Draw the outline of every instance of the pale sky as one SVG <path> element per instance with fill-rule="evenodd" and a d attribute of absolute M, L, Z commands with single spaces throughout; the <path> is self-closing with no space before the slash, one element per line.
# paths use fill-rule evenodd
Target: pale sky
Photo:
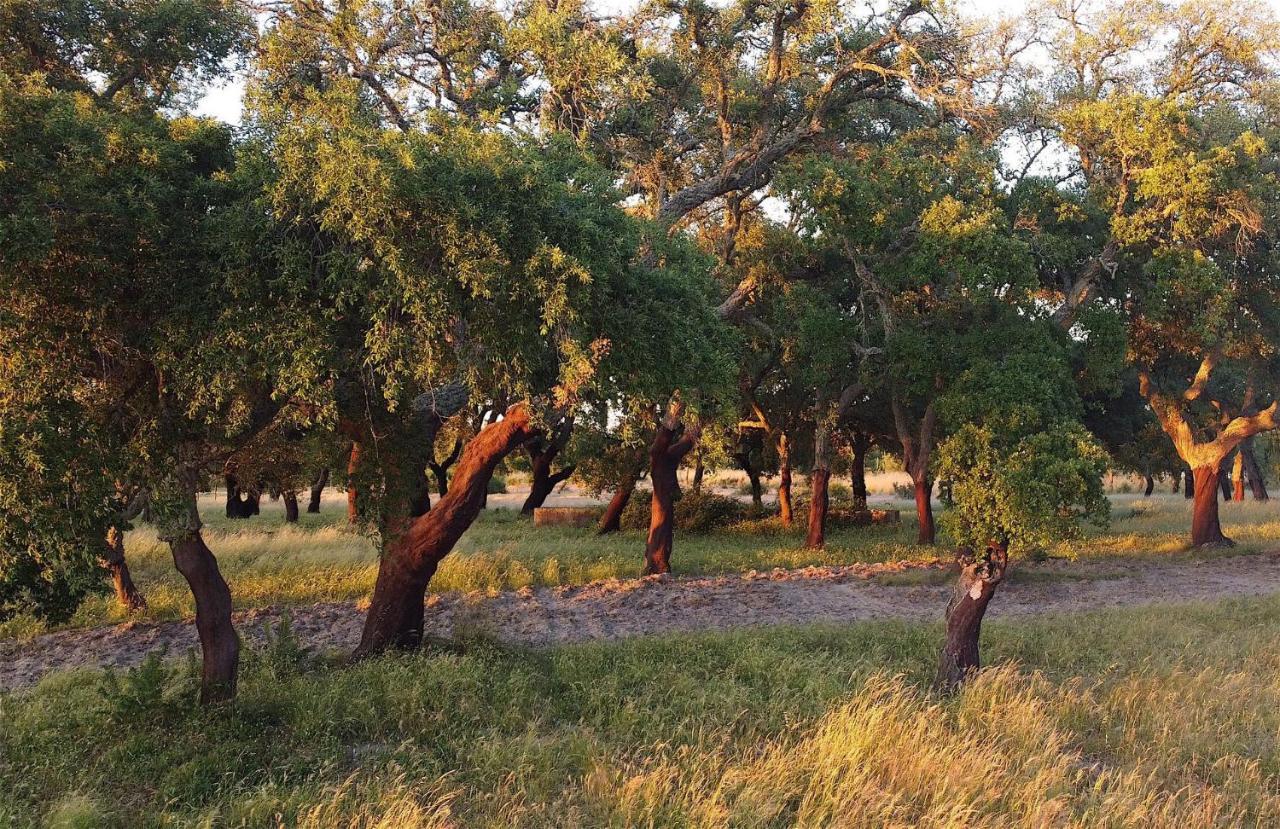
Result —
<path fill-rule="evenodd" d="M 241 117 L 243 85 L 239 80 L 231 80 L 207 90 L 197 108 L 197 113 L 218 118 L 229 123 L 238 123 Z M 959 8 L 974 17 L 999 17 L 1021 12 L 1027 5 L 1027 0 L 957 0 Z M 634 0 L 597 0 L 596 5 L 603 10 L 620 9 L 635 6 Z M 1280 0 L 1266 0 L 1276 11 L 1280 16 Z M 1232 0 L 1222 0 L 1228 3 Z"/>

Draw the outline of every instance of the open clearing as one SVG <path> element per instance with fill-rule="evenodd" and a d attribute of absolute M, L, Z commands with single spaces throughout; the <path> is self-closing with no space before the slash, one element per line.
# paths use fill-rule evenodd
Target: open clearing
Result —
<path fill-rule="evenodd" d="M 613 579 L 577 586 L 431 595 L 425 621 L 429 635 L 447 638 L 485 638 L 508 644 L 542 646 L 680 632 L 762 626 L 885 620 L 930 621 L 941 617 L 951 586 L 943 566 L 937 564 L 900 562 L 889 564 L 830 566 L 710 577 Z M 1280 591 L 1280 552 L 1162 562 L 1117 560 L 1084 564 L 1048 563 L 1025 566 L 1014 573 L 993 604 L 992 616 L 1064 613 L 1113 607 L 1265 595 Z M 23 642 L 0 642 L 0 690 L 27 688 L 51 671 L 73 668 L 127 668 L 141 663 L 151 652 L 179 656 L 198 646 L 192 621 L 132 622 L 115 626 L 51 633 Z M 358 603 L 328 602 L 289 608 L 269 607 L 240 612 L 235 620 L 241 635 L 257 646 L 286 618 L 300 645 L 317 652 L 351 650 L 359 640 L 364 612 Z"/>

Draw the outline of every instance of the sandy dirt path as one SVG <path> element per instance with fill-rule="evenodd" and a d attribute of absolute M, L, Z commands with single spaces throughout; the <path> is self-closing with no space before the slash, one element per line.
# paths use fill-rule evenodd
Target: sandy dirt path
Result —
<path fill-rule="evenodd" d="M 940 619 L 950 587 L 946 581 L 902 586 L 884 582 L 893 574 L 927 569 L 897 564 L 823 567 L 706 577 L 609 580 L 573 587 L 525 589 L 492 595 L 483 593 L 430 595 L 425 619 L 429 636 L 481 634 L 514 644 L 541 646 L 696 630 L 892 619 L 927 621 Z M 994 617 L 1082 611 L 1101 608 L 1262 595 L 1280 592 L 1280 552 L 1197 561 L 1028 564 L 1001 589 L 989 612 Z M 125 668 L 139 664 L 152 651 L 175 658 L 198 646 L 192 622 L 130 622 L 114 626 L 49 633 L 23 642 L 0 642 L 0 691 L 30 687 L 48 672 L 71 668 Z M 265 630 L 288 613 L 295 635 L 304 646 L 316 651 L 349 650 L 358 642 L 364 610 L 351 603 L 324 603 L 290 608 L 263 608 L 236 613 L 237 628 L 251 647 L 262 644 Z"/>

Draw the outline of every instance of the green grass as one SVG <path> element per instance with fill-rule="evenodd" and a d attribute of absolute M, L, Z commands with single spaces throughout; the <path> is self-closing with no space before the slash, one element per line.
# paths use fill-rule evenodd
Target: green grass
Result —
<path fill-rule="evenodd" d="M 144 669 L 109 691 L 90 673 L 54 675 L 29 695 L 0 698 L 0 825 L 119 826 L 584 826 L 1271 826 L 1280 821 L 1280 597 L 991 623 L 984 632 L 988 669 L 957 699 L 939 699 L 928 690 L 940 631 L 936 625 L 880 624 L 672 637 L 529 652 L 473 643 L 459 651 L 390 657 L 345 668 L 301 659 L 284 641 L 248 662 L 237 702 L 207 711 L 194 708 L 191 667 Z"/>
<path fill-rule="evenodd" d="M 227 520 L 213 497 L 203 499 L 207 540 L 231 586 L 237 608 L 360 600 L 370 593 L 376 573 L 377 555 L 371 539 L 346 527 L 340 499 L 331 494 L 321 515 L 303 515 L 299 526 L 284 525 L 280 505 L 264 502 L 262 515 L 246 521 Z M 630 531 L 599 538 L 590 528 L 536 527 L 510 509 L 486 510 L 432 580 L 433 591 L 514 589 L 530 585 L 564 585 L 638 576 L 642 562 L 643 533 Z M 771 518 L 707 535 L 679 534 L 672 564 L 679 575 L 711 574 L 835 564 L 948 559 L 945 543 L 935 548 L 915 546 L 914 512 L 903 502 L 903 523 L 896 527 L 832 527 L 824 550 L 804 549 L 802 520 L 790 531 Z M 1049 555 L 1085 559 L 1185 555 L 1191 508 L 1183 498 L 1161 495 L 1148 499 L 1121 495 L 1113 497 L 1113 519 L 1110 528 L 1090 531 L 1082 541 L 1061 544 Z M 127 555 L 133 575 L 151 605 L 143 619 L 189 618 L 194 611 L 189 590 L 174 569 L 167 546 L 157 542 L 154 531 L 144 526 L 128 534 Z M 1222 504 L 1223 527 L 1241 544 L 1229 553 L 1251 552 L 1280 546 L 1280 513 L 1273 504 Z M 124 621 L 127 617 L 107 594 L 89 598 L 67 626 L 84 627 Z M 31 618 L 19 618 L 0 624 L 0 638 L 27 638 L 48 629 Z M 909 584 L 912 577 L 906 574 L 885 583 Z M 1060 571 L 1045 578 L 1071 578 Z M 921 576 L 926 583 L 938 576 Z"/>

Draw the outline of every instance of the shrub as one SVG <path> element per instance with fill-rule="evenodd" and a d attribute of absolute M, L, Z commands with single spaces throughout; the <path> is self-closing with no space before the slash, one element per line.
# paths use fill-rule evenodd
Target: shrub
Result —
<path fill-rule="evenodd" d="M 508 491 L 506 478 L 500 475 L 495 474 L 490 479 L 487 486 L 487 494 L 506 494 Z"/>
<path fill-rule="evenodd" d="M 694 533 L 704 533 L 736 523 L 747 517 L 748 508 L 735 498 L 705 492 L 697 493 L 686 490 L 675 503 L 675 525 L 677 530 Z M 651 491 L 638 489 L 633 494 L 621 518 L 622 528 L 644 530 L 649 527 Z"/>

